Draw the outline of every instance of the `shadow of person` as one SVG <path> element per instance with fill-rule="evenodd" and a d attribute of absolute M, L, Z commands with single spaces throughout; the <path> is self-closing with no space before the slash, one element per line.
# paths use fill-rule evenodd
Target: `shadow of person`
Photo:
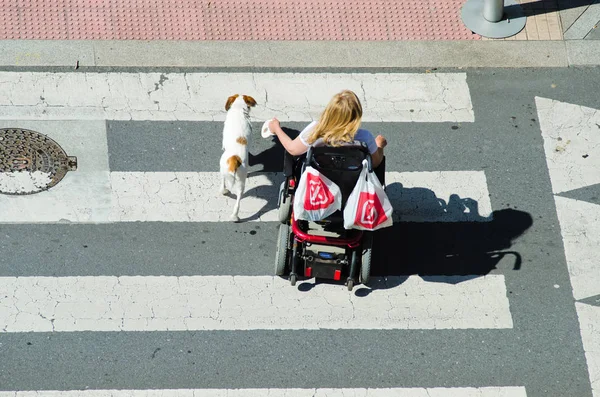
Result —
<path fill-rule="evenodd" d="M 456 283 L 466 280 L 465 276 L 475 277 L 487 274 L 494 269 L 504 257 L 509 256 L 514 259 L 513 270 L 519 270 L 523 261 L 519 252 L 509 251 L 515 240 L 531 227 L 533 220 L 529 213 L 512 209 L 495 210 L 492 214 L 479 215 L 479 203 L 471 198 L 462 198 L 456 194 L 451 195 L 447 203 L 436 196 L 434 192 L 425 188 L 403 188 L 401 184 L 393 184 L 388 187 L 390 200 L 394 208 L 396 219 L 392 227 L 374 232 L 372 275 L 380 277 L 418 275 L 431 281 L 450 283 Z"/>
<path fill-rule="evenodd" d="M 392 188 L 391 202 L 395 212 L 399 209 L 404 209 L 410 215 L 399 213 L 392 227 L 374 231 L 374 237 L 371 275 L 373 279 L 365 286 L 360 286 L 355 292 L 356 296 L 365 297 L 373 290 L 394 288 L 406 281 L 409 276 L 416 275 L 429 282 L 456 284 L 489 274 L 505 256 L 512 260 L 512 270 L 520 270 L 522 263 L 522 258 L 519 252 L 510 249 L 515 241 L 533 225 L 533 219 L 529 213 L 512 209 L 495 210 L 491 215 L 481 215 L 478 211 L 478 202 L 471 198 L 461 198 L 456 194 L 451 195 L 447 203 L 436 196 L 434 192 L 425 188 L 411 188 L 407 194 L 400 194 Z M 413 205 L 397 201 L 398 197 L 418 199 Z"/>
<path fill-rule="evenodd" d="M 475 222 L 488 221 L 492 218 L 489 216 L 481 216 L 479 212 L 479 205 L 477 201 L 471 198 L 462 198 L 457 194 L 451 194 L 448 202 L 445 206 L 445 213 L 452 219 L 460 219 L 463 221 L 470 221 Z M 443 200 L 439 199 L 443 202 Z"/>

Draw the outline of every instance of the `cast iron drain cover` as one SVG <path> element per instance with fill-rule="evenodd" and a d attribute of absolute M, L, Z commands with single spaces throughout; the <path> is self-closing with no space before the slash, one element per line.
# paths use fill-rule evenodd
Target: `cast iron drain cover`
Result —
<path fill-rule="evenodd" d="M 16 195 L 34 194 L 48 189 L 60 182 L 68 171 L 73 171 L 77 169 L 77 158 L 73 156 L 68 156 L 65 152 L 56 142 L 45 135 L 31 130 L 14 128 L 0 129 L 0 193 Z"/>

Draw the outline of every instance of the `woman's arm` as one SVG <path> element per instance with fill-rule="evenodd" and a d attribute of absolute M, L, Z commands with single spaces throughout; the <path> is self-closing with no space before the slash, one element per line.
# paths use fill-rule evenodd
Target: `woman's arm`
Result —
<path fill-rule="evenodd" d="M 269 122 L 269 128 L 278 138 L 285 150 L 293 156 L 298 156 L 303 154 L 308 151 L 308 147 L 297 137 L 293 140 L 281 129 L 280 124 L 278 120 L 274 118 Z"/>
<path fill-rule="evenodd" d="M 383 161 L 384 153 L 383 154 L 384 149 L 387 144 L 387 140 L 381 135 L 378 135 L 375 140 L 378 148 L 375 152 L 371 154 L 372 161 L 372 165 L 374 169 L 378 167 L 381 163 Z"/>

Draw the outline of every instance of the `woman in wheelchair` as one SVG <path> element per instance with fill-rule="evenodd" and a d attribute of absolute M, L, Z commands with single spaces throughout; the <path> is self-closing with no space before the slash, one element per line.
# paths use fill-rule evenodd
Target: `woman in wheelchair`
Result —
<path fill-rule="evenodd" d="M 379 134 L 376 138 L 367 130 L 359 128 L 362 117 L 362 106 L 359 99 L 353 91 L 344 90 L 333 97 L 318 120 L 311 123 L 293 140 L 281 129 L 279 121 L 275 118 L 269 123 L 269 129 L 275 134 L 286 151 L 286 157 L 284 161 L 288 166 L 292 156 L 297 158 L 293 169 L 299 160 L 303 160 L 306 153 L 311 146 L 337 146 L 350 144 L 356 141 L 364 143 L 367 147 L 371 155 L 372 165 L 381 181 L 384 173 L 380 165 L 384 165 L 384 157 L 383 150 L 387 144 L 386 139 Z"/>
<path fill-rule="evenodd" d="M 342 213 L 338 211 L 320 222 L 298 221 L 291 216 L 294 191 L 305 166 L 309 164 L 316 168 L 340 187 L 343 206 L 354 187 L 362 168 L 362 161 L 366 159 L 384 186 L 385 160 L 383 151 L 388 142 L 381 134 L 375 138 L 368 130 L 360 129 L 362 114 L 362 106 L 356 94 L 349 90 L 344 90 L 332 98 L 318 120 L 311 123 L 293 140 L 281 128 L 278 120 L 273 118 L 268 127 L 278 138 L 285 150 L 284 167 L 285 180 L 280 188 L 279 205 L 279 216 L 280 224 L 275 265 L 275 273 L 280 276 L 288 275 L 292 286 L 297 282 L 298 270 L 302 270 L 305 277 L 325 278 L 339 280 L 345 275 L 347 288 L 351 291 L 357 279 L 364 284 L 368 282 L 370 271 L 372 236 L 371 232 L 344 229 Z"/>

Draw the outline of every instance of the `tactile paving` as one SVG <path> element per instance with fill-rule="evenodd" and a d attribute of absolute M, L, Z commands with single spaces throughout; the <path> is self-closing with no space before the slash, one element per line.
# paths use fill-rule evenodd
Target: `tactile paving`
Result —
<path fill-rule="evenodd" d="M 481 39 L 463 26 L 460 16 L 460 9 L 464 0 L 282 0 L 276 1 L 252 0 L 27 0 L 0 0 L 0 39 L 156 40 L 462 40 Z"/>

